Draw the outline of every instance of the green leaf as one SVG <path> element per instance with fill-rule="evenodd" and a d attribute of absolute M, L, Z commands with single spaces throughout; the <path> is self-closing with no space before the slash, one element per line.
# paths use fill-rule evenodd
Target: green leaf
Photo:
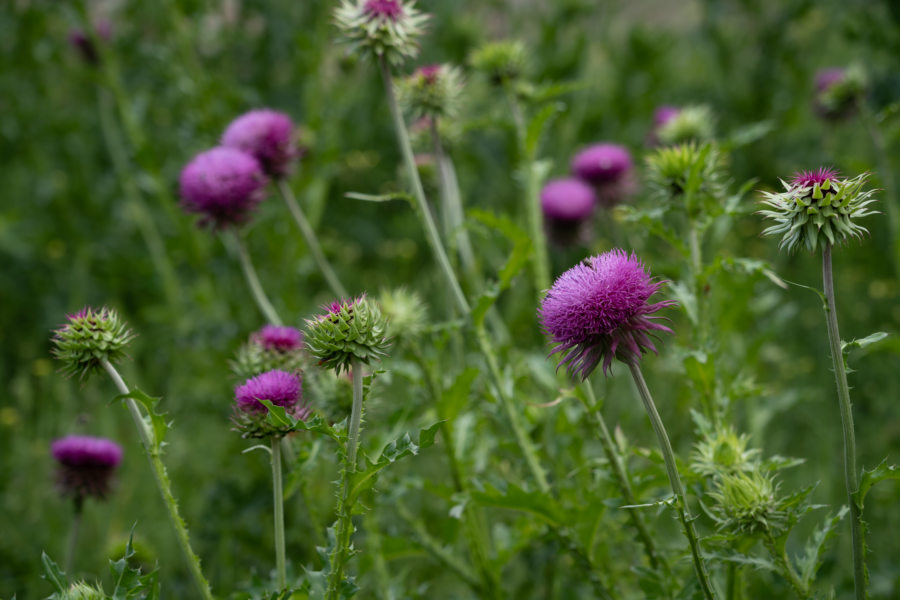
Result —
<path fill-rule="evenodd" d="M 844 354 L 846 355 L 855 348 L 863 349 L 870 345 L 874 344 L 888 337 L 888 332 L 877 332 L 860 339 L 855 339 L 849 342 L 841 342 L 841 347 Z"/>
<path fill-rule="evenodd" d="M 501 292 L 509 288 L 513 279 L 528 263 L 532 247 L 532 241 L 526 233 L 508 218 L 498 216 L 486 211 L 475 210 L 470 212 L 471 217 L 500 232 L 513 243 L 513 248 L 507 261 L 498 273 L 498 280 L 487 287 L 476 302 L 471 312 L 474 325 L 479 326 L 483 323 L 488 311 L 495 302 Z"/>
<path fill-rule="evenodd" d="M 66 574 L 61 571 L 56 563 L 44 551 L 41 558 L 44 568 L 45 574 L 43 577 L 51 583 L 59 593 L 65 592 L 69 586 L 69 582 L 66 576 Z"/>
<path fill-rule="evenodd" d="M 156 411 L 156 406 L 160 402 L 161 398 L 150 396 L 135 386 L 128 394 L 123 394 L 116 396 L 115 400 L 122 400 L 128 398 L 132 399 L 140 403 L 148 412 L 153 439 L 154 449 L 158 450 L 162 447 L 169 425 L 166 419 L 166 413 L 160 413 Z"/>
<path fill-rule="evenodd" d="M 735 130 L 731 134 L 723 145 L 723 150 L 727 151 L 748 145 L 761 139 L 767 135 L 775 129 L 775 121 L 767 120 L 748 124 Z"/>
<path fill-rule="evenodd" d="M 530 159 L 536 156 L 540 138 L 551 119 L 564 110 L 565 105 L 558 102 L 554 102 L 544 106 L 532 117 L 527 126 L 525 140 L 525 155 Z"/>
<path fill-rule="evenodd" d="M 434 445 L 436 436 L 441 424 L 440 420 L 420 431 L 415 442 L 407 432 L 402 437 L 387 444 L 377 459 L 373 461 L 368 456 L 364 456 L 365 468 L 353 474 L 348 498 L 348 502 L 352 505 L 361 494 L 373 487 L 381 470 L 406 456 L 417 455 L 420 450 Z"/>
<path fill-rule="evenodd" d="M 274 405 L 268 400 L 260 400 L 260 402 L 268 408 L 267 421 L 272 425 L 281 428 L 288 428 L 292 431 L 307 431 L 324 435 L 336 441 L 341 442 L 341 436 L 322 416 L 317 414 L 306 421 L 295 418 L 287 413 L 284 407 Z"/>
<path fill-rule="evenodd" d="M 707 558 L 713 561 L 717 560 L 725 562 L 729 562 L 734 564 L 750 566 L 758 570 L 763 570 L 767 571 L 778 572 L 778 569 L 775 564 L 768 560 L 760 557 L 753 556 L 737 553 L 707 553 Z"/>
<path fill-rule="evenodd" d="M 834 536 L 836 527 L 850 509 L 843 505 L 837 514 L 827 517 L 821 526 L 816 528 L 806 546 L 804 555 L 800 559 L 798 565 L 802 579 L 806 585 L 810 585 L 813 581 L 818 570 L 822 564 L 822 558 L 830 539 Z"/>
<path fill-rule="evenodd" d="M 871 488 L 876 484 L 882 481 L 890 479 L 900 479 L 900 466 L 896 465 L 888 465 L 886 458 L 878 466 L 871 470 L 863 469 L 862 476 L 858 490 L 854 495 L 854 499 L 861 512 L 863 508 L 865 497 Z"/>
<path fill-rule="evenodd" d="M 451 385 L 441 394 L 440 403 L 440 417 L 445 420 L 450 424 L 455 423 L 456 418 L 468 403 L 472 386 L 479 373 L 478 369 L 474 367 L 468 367 L 459 374 Z"/>
<path fill-rule="evenodd" d="M 396 200 L 404 200 L 413 204 L 413 199 L 411 195 L 403 192 L 396 192 L 376 195 L 353 192 L 344 193 L 346 198 L 378 203 Z"/>
<path fill-rule="evenodd" d="M 504 489 L 499 489 L 489 485 L 482 491 L 472 490 L 471 495 L 472 502 L 481 506 L 507 509 L 521 511 L 534 515 L 553 527 L 558 527 L 565 522 L 565 512 L 552 497 L 539 491 L 527 491 L 511 483 L 506 485 Z"/>
<path fill-rule="evenodd" d="M 669 288 L 680 306 L 688 317 L 691 323 L 696 326 L 699 322 L 698 308 L 696 296 L 685 282 L 677 281 L 669 284 Z"/>
<path fill-rule="evenodd" d="M 727 257 L 720 260 L 720 267 L 728 271 L 737 272 L 754 275 L 762 275 L 778 286 L 784 289 L 789 289 L 788 283 L 783 280 L 772 270 L 771 266 L 768 262 L 756 259 L 736 257 Z"/>

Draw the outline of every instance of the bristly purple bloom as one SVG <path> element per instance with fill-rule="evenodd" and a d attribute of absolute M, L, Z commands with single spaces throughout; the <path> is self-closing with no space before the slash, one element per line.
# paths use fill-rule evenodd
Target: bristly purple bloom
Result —
<path fill-rule="evenodd" d="M 259 331 L 252 336 L 264 349 L 285 352 L 300 350 L 303 345 L 303 333 L 298 329 L 287 326 L 266 325 Z"/>
<path fill-rule="evenodd" d="M 791 185 L 796 188 L 810 187 L 818 184 L 819 186 L 823 185 L 826 181 L 831 180 L 835 181 L 839 179 L 839 174 L 835 169 L 827 167 L 821 167 L 812 171 L 801 171 L 795 174 L 791 180 Z"/>
<path fill-rule="evenodd" d="M 590 257 L 562 274 L 547 293 L 538 312 L 545 333 L 555 347 L 551 354 L 562 353 L 559 366 L 565 366 L 571 375 L 577 374 L 584 381 L 602 360 L 602 370 L 606 375 L 614 358 L 627 362 L 638 361 L 646 350 L 657 352 L 651 338 L 654 332 L 671 333 L 671 329 L 655 321 L 664 318 L 653 315 L 660 309 L 674 305 L 675 301 L 667 300 L 650 304 L 648 299 L 661 288 L 664 282 L 654 280 L 645 266 L 634 254 L 630 256 L 622 249 L 614 249 L 603 254 Z"/>
<path fill-rule="evenodd" d="M 111 475 L 122 460 L 122 448 L 114 442 L 104 438 L 72 435 L 54 441 L 51 446 L 51 451 L 59 466 L 57 477 L 58 486 L 64 494 L 73 496 L 79 501 L 85 497 L 90 496 L 102 499 L 109 493 Z"/>
<path fill-rule="evenodd" d="M 197 155 L 182 171 L 180 177 L 180 191 L 183 207 L 187 212 L 200 213 L 202 225 L 209 224 L 218 229 L 239 225 L 247 221 L 256 207 L 264 199 L 264 188 L 267 182 L 259 161 L 251 155 L 238 149 L 226 147 L 216 147 Z"/>
<path fill-rule="evenodd" d="M 605 183 L 618 180 L 629 173 L 632 168 L 632 162 L 630 154 L 627 149 L 620 145 L 608 143 L 599 143 L 591 146 L 576 154 L 572 161 L 571 168 L 573 174 L 579 178 L 591 184 Z"/>
<path fill-rule="evenodd" d="M 298 157 L 299 153 L 294 141 L 294 126 L 290 117 L 283 113 L 268 109 L 261 109 L 248 112 L 235 119 L 225 130 L 221 142 L 223 146 L 239 149 L 255 157 L 260 163 L 266 173 L 273 177 L 281 177 L 288 173 L 292 162 Z"/>
<path fill-rule="evenodd" d="M 542 189 L 540 195 L 541 206 L 544 216 L 549 219 L 572 221 L 580 221 L 589 218 L 593 213 L 596 201 L 593 189 L 581 180 L 570 178 L 550 180 Z"/>
<path fill-rule="evenodd" d="M 366 14 L 373 18 L 379 18 L 388 19 L 395 22 L 403 15 L 403 4 L 398 0 L 367 0 L 363 9 Z"/>
<path fill-rule="evenodd" d="M 260 400 L 269 400 L 273 405 L 285 408 L 288 413 L 293 413 L 300 403 L 302 391 L 302 383 L 300 375 L 278 370 L 272 370 L 251 378 L 241 385 L 235 388 L 235 400 L 237 408 L 241 411 L 247 413 L 266 413 L 267 409 Z"/>

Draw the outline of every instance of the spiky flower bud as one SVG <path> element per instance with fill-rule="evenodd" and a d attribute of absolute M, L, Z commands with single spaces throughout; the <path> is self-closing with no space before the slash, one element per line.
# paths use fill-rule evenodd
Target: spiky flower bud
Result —
<path fill-rule="evenodd" d="M 520 41 L 510 40 L 486 43 L 471 54 L 470 62 L 473 68 L 486 74 L 494 85 L 504 85 L 515 82 L 523 76 L 526 65 L 526 53 L 524 45 Z"/>
<path fill-rule="evenodd" d="M 233 148 L 220 146 L 198 154 L 181 172 L 179 182 L 183 209 L 188 212 L 201 214 L 200 225 L 208 224 L 218 229 L 237 226 L 247 221 L 263 198 L 267 179 L 258 160 L 246 152 Z"/>
<path fill-rule="evenodd" d="M 457 67 L 446 64 L 435 64 L 421 67 L 408 76 L 399 81 L 396 85 L 398 100 L 407 112 L 415 119 L 424 117 L 437 118 L 453 118 L 458 112 L 463 86 L 463 78 L 461 72 Z"/>
<path fill-rule="evenodd" d="M 282 177 L 287 174 L 293 162 L 300 155 L 294 140 L 294 126 L 290 117 L 283 113 L 268 109 L 248 111 L 231 122 L 224 132 L 221 142 L 223 146 L 241 150 L 255 157 L 259 162 L 266 174 L 273 177 Z"/>
<path fill-rule="evenodd" d="M 776 498 L 777 486 L 771 477 L 757 470 L 749 472 L 739 471 L 724 475 L 719 479 L 716 491 L 709 493 L 716 502 L 714 513 L 720 527 L 729 531 L 751 535 L 766 532 L 776 532 L 782 528 L 786 521 L 787 513 L 780 509 Z"/>
<path fill-rule="evenodd" d="M 857 103 L 865 93 L 867 85 L 867 79 L 864 69 L 858 65 L 845 68 L 829 68 L 817 72 L 815 80 L 815 93 L 813 105 L 816 113 L 824 119 L 831 120 L 841 119 L 853 113 Z"/>
<path fill-rule="evenodd" d="M 291 372 L 299 371 L 303 368 L 305 360 L 303 334 L 300 330 L 292 327 L 267 325 L 250 335 L 248 340 L 238 348 L 234 360 L 229 363 L 233 373 L 242 380 L 270 370 L 281 370 Z"/>
<path fill-rule="evenodd" d="M 389 343 L 387 336 L 387 322 L 377 304 L 370 301 L 364 295 L 352 300 L 342 300 L 325 307 L 327 312 L 307 321 L 306 342 L 309 352 L 319 360 L 322 366 L 334 369 L 339 373 L 342 369 L 348 371 L 354 358 L 367 365 L 373 360 L 380 360 L 386 353 Z"/>
<path fill-rule="evenodd" d="M 689 142 L 705 142 L 713 139 L 715 119 L 710 108 L 704 105 L 694 105 L 679 109 L 674 113 L 667 111 L 664 115 L 664 120 L 655 130 L 655 138 L 663 145 L 679 144 Z"/>
<path fill-rule="evenodd" d="M 581 379 L 586 379 L 601 361 L 604 374 L 608 373 L 612 360 L 616 358 L 624 362 L 638 361 L 647 350 L 657 352 L 650 336 L 655 332 L 672 333 L 669 328 L 656 322 L 663 317 L 653 316 L 657 311 L 675 304 L 670 299 L 650 304 L 648 299 L 662 287 L 663 282 L 654 281 L 646 267 L 634 254 L 630 256 L 622 249 L 614 249 L 601 255 L 590 257 L 561 275 L 548 292 L 538 312 L 545 333 L 555 347 L 551 354 L 562 353 L 560 366 L 565 366 L 571 375 L 578 373 Z"/>
<path fill-rule="evenodd" d="M 124 349 L 134 336 L 114 310 L 104 307 L 97 309 L 86 307 L 76 313 L 67 316 L 68 322 L 55 331 L 52 340 L 54 346 L 53 353 L 55 357 L 63 362 L 63 372 L 69 375 L 76 375 L 81 379 L 101 369 L 104 361 L 114 364 L 126 356 Z"/>
<path fill-rule="evenodd" d="M 684 208 L 690 215 L 695 216 L 705 206 L 713 212 L 718 209 L 725 191 L 724 176 L 725 158 L 714 145 L 709 143 L 701 145 L 691 143 L 658 148 L 646 158 L 648 181 L 651 189 L 660 200 L 673 202 L 676 207 Z"/>
<path fill-rule="evenodd" d="M 355 51 L 360 52 L 365 56 L 384 57 L 389 64 L 398 65 L 418 54 L 418 39 L 422 34 L 429 16 L 418 11 L 414 1 L 405 2 L 401 0 L 342 0 L 340 5 L 334 10 L 335 22 L 345 39 Z"/>
<path fill-rule="evenodd" d="M 564 247 L 589 241 L 590 235 L 590 222 L 597 203 L 595 192 L 591 186 L 579 179 L 567 178 L 552 180 L 546 183 L 540 193 L 541 208 L 544 216 L 545 229 L 549 239 L 559 246 Z"/>
<path fill-rule="evenodd" d="M 73 584 L 67 589 L 52 596 L 56 600 L 107 600 L 108 597 L 98 585 L 90 585 L 82 581 Z"/>
<path fill-rule="evenodd" d="M 306 420 L 312 412 L 310 407 L 302 401 L 302 376 L 298 373 L 290 373 L 278 370 L 271 370 L 251 378 L 235 388 L 235 404 L 233 418 L 236 428 L 246 438 L 263 438 L 273 436 L 285 435 L 289 430 L 270 424 L 267 420 L 268 409 L 261 401 L 266 400 L 277 406 L 284 408 L 288 414 L 299 420 Z"/>
<path fill-rule="evenodd" d="M 742 471 L 749 471 L 755 469 L 760 449 L 747 449 L 749 439 L 747 435 L 738 435 L 732 426 L 726 426 L 707 433 L 701 441 L 696 444 L 690 468 L 699 475 L 710 477 Z"/>
<path fill-rule="evenodd" d="M 428 315 L 426 307 L 421 297 L 417 292 L 402 288 L 383 290 L 379 296 L 378 302 L 387 321 L 390 337 L 400 340 L 416 338 L 423 331 L 428 320 Z"/>
<path fill-rule="evenodd" d="M 851 179 L 840 178 L 834 170 L 821 168 L 815 171 L 798 172 L 789 183 L 782 180 L 785 192 L 762 192 L 762 202 L 767 208 L 758 213 L 777 222 L 763 231 L 763 235 L 783 235 L 779 247 L 792 251 L 799 247 L 814 251 L 827 243 L 832 245 L 845 242 L 853 237 L 857 238 L 868 231 L 854 220 L 876 213 L 868 208 L 877 200 L 872 197 L 876 190 L 863 190 L 870 174 L 864 173 Z"/>
<path fill-rule="evenodd" d="M 112 475 L 122 459 L 122 448 L 114 442 L 105 438 L 72 435 L 54 441 L 51 447 L 52 454 L 59 466 L 57 473 L 57 485 L 62 493 L 80 500 L 86 497 L 105 498 L 109 492 Z"/>

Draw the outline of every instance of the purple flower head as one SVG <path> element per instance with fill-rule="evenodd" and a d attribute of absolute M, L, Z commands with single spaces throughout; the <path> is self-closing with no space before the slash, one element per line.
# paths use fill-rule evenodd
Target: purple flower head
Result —
<path fill-rule="evenodd" d="M 545 185 L 540 194 L 541 205 L 544 216 L 549 219 L 568 221 L 579 221 L 587 219 L 592 215 L 596 202 L 594 191 L 589 185 L 578 179 L 570 178 L 551 180 Z"/>
<path fill-rule="evenodd" d="M 820 93 L 826 91 L 834 85 L 840 83 L 845 78 L 846 74 L 845 69 L 841 68 L 827 68 L 817 72 L 815 76 L 815 90 Z"/>
<path fill-rule="evenodd" d="M 238 225 L 247 221 L 255 208 L 262 201 L 267 180 L 257 159 L 244 151 L 220 146 L 198 154 L 182 171 L 180 177 L 180 192 L 184 211 L 201 214 L 201 225 L 209 224 L 216 228 L 222 228 Z"/>
<path fill-rule="evenodd" d="M 587 378 L 602 360 L 604 374 L 608 374 L 613 357 L 625 362 L 637 361 L 646 350 L 657 351 L 650 337 L 657 331 L 672 333 L 669 328 L 655 321 L 661 318 L 653 315 L 657 310 L 676 304 L 670 300 L 649 304 L 648 299 L 662 287 L 663 282 L 654 281 L 646 267 L 634 254 L 630 256 L 622 249 L 614 249 L 603 254 L 590 257 L 562 274 L 547 293 L 538 312 L 545 333 L 555 347 L 551 354 L 562 353 L 560 367 L 565 365 L 571 376 L 577 372 L 582 380 Z"/>
<path fill-rule="evenodd" d="M 681 109 L 677 107 L 669 105 L 661 105 L 654 112 L 653 119 L 654 127 L 658 128 L 663 126 L 680 113 Z"/>
<path fill-rule="evenodd" d="M 366 0 L 363 10 L 365 14 L 374 19 L 378 19 L 389 20 L 396 23 L 403 14 L 403 6 L 400 0 Z"/>
<path fill-rule="evenodd" d="M 299 375 L 279 370 L 272 370 L 251 378 L 241 385 L 235 388 L 235 400 L 238 410 L 247 413 L 265 413 L 268 409 L 259 401 L 267 400 L 276 406 L 284 407 L 290 414 L 300 402 L 302 391 L 302 381 Z"/>
<path fill-rule="evenodd" d="M 817 184 L 822 185 L 829 180 L 835 181 L 839 179 L 839 174 L 835 169 L 826 167 L 822 167 L 813 171 L 802 171 L 795 173 L 791 180 L 791 186 L 794 188 L 800 188 L 811 187 Z"/>
<path fill-rule="evenodd" d="M 104 498 L 109 492 L 111 476 L 122 459 L 122 448 L 113 441 L 103 438 L 71 435 L 54 441 L 51 446 L 51 453 L 59 464 L 57 483 L 63 494 L 73 496 L 79 499 L 89 496 Z"/>
<path fill-rule="evenodd" d="M 632 162 L 630 154 L 627 149 L 619 145 L 607 143 L 600 143 L 589 147 L 576 154 L 571 163 L 571 171 L 577 177 L 589 183 L 596 185 L 620 180 L 632 170 Z"/>
<path fill-rule="evenodd" d="M 294 126 L 290 117 L 283 113 L 267 109 L 261 109 L 248 112 L 235 119 L 226 129 L 221 142 L 223 146 L 239 149 L 255 157 L 269 176 L 280 177 L 287 173 L 292 162 L 299 154 L 293 139 Z"/>
<path fill-rule="evenodd" d="M 421 77 L 429 84 L 435 84 L 440 73 L 441 68 L 441 64 L 432 64 L 418 68 L 415 73 L 416 75 Z"/>
<path fill-rule="evenodd" d="M 75 48 L 84 60 L 91 65 L 98 65 L 100 57 L 97 49 L 92 40 L 85 31 L 79 29 L 75 29 L 70 32 L 68 37 L 70 45 Z M 110 22 L 104 19 L 97 22 L 94 28 L 96 39 L 102 42 L 108 42 L 112 35 L 112 28 Z"/>
<path fill-rule="evenodd" d="M 298 329 L 292 327 L 284 326 L 267 325 L 253 335 L 253 339 L 265 349 L 281 352 L 289 352 L 299 350 L 303 347 L 303 333 Z"/>

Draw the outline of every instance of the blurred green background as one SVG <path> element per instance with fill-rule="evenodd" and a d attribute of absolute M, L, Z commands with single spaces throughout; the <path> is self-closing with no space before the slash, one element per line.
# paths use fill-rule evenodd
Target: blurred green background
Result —
<path fill-rule="evenodd" d="M 132 427 L 104 378 L 81 383 L 61 377 L 50 355 L 49 332 L 84 304 L 115 306 L 138 334 L 123 370 L 126 380 L 157 396 L 173 422 L 166 459 L 186 519 L 215 591 L 223 595 L 271 568 L 271 495 L 267 461 L 229 428 L 231 388 L 226 359 L 262 320 L 246 289 L 235 256 L 216 234 L 199 229 L 177 206 L 177 173 L 194 154 L 214 144 L 231 118 L 262 105 L 289 112 L 302 127 L 308 153 L 292 180 L 336 269 L 354 293 L 405 284 L 424 293 L 434 316 L 443 314 L 446 300 L 413 212 L 402 202 L 375 204 L 346 199 L 344 192 L 380 193 L 404 186 L 377 70 L 347 54 L 330 20 L 333 3 L 315 0 L 89 2 L 91 19 L 110 21 L 112 31 L 99 68 L 86 63 L 67 41 L 71 31 L 84 25 L 77 3 L 13 0 L 0 3 L 0 382 L 0 597 L 38 598 L 52 590 L 41 578 L 40 552 L 61 557 L 72 509 L 54 492 L 50 441 L 73 431 L 116 438 L 126 449 L 115 493 L 106 504 L 89 503 L 76 572 L 90 579 L 105 573 L 105 558 L 137 522 L 136 537 L 160 563 L 167 597 L 188 597 L 189 584 Z M 811 108 L 816 69 L 862 63 L 869 77 L 868 104 L 889 117 L 877 126 L 889 150 L 896 150 L 900 124 L 888 107 L 900 99 L 900 5 L 889 0 L 648 1 L 421 0 L 420 7 L 433 15 L 418 64 L 447 61 L 464 65 L 473 48 L 487 40 L 514 37 L 528 46 L 528 78 L 536 83 L 577 82 L 543 141 L 543 155 L 554 161 L 552 176 L 562 176 L 575 149 L 603 139 L 627 145 L 640 165 L 654 109 L 661 104 L 709 104 L 721 139 L 752 124 L 769 122 L 769 134 L 731 154 L 733 189 L 751 178 L 769 189 L 796 170 L 832 164 L 848 175 L 877 168 L 869 132 L 856 115 L 834 124 L 817 119 Z M 806 458 L 808 462 L 783 477 L 786 489 L 815 484 L 814 501 L 836 506 L 845 501 L 841 475 L 841 437 L 820 301 L 801 287 L 782 291 L 765 279 L 733 274 L 720 277 L 711 293 L 723 361 L 735 378 L 754 378 L 754 392 L 736 403 L 737 425 L 768 453 Z M 898 373 L 900 294 L 885 217 L 866 221 L 872 236 L 835 252 L 839 317 L 845 340 L 884 330 L 895 336 L 850 358 L 860 464 L 872 467 L 886 456 L 900 461 L 900 379 Z M 467 207 L 502 212 L 523 223 L 521 191 L 514 178 L 514 138 L 505 106 L 478 76 L 470 73 L 460 135 L 452 147 Z M 265 287 L 283 316 L 297 325 L 331 297 L 278 198 L 266 200 L 248 232 L 248 242 Z M 386 559 L 407 597 L 466 597 L 466 589 L 402 540 L 408 534 L 387 505 L 375 508 Z M 409 381 L 410 361 L 395 357 L 370 411 L 366 443 L 376 448 L 386 437 L 429 421 L 421 390 Z M 896 598 L 900 487 L 887 482 L 867 499 L 873 597 Z M 667 341 L 660 357 L 646 360 L 648 376 L 679 453 L 686 458 L 693 441 L 691 391 L 679 382 L 681 364 Z M 776 240 L 759 238 L 763 225 L 751 211 L 722 242 L 723 255 L 767 259 L 784 279 L 816 287 L 822 284 L 817 256 L 779 254 Z M 498 304 L 514 339 L 505 354 L 515 372 L 525 372 L 545 355 L 532 288 L 523 274 Z M 321 518 L 315 524 L 299 502 L 288 503 L 288 551 L 295 566 L 313 560 L 312 544 L 331 510 L 334 461 L 324 457 L 303 477 Z M 592 434 L 570 409 L 527 409 L 558 477 L 573 468 L 569 445 Z M 434 448 L 381 481 L 388 496 L 408 488 L 410 508 L 446 517 L 446 508 L 420 491 L 446 474 Z M 653 445 L 652 433 L 624 378 L 613 379 L 607 418 L 640 444 Z M 519 460 L 502 425 L 488 418 L 474 464 L 489 477 Z M 663 277 L 678 278 L 678 262 L 656 241 L 631 225 L 618 233 Z M 550 545 L 523 550 L 504 572 L 521 597 L 543 597 L 528 581 Z M 501 266 L 509 246 L 478 225 L 471 232 L 488 274 Z M 846 593 L 850 554 L 844 529 L 822 575 Z M 365 598 L 373 595 L 371 551 L 359 559 Z M 608 222 L 591 250 L 606 250 L 619 223 Z M 555 275 L 584 255 L 553 255 Z M 553 400 L 524 385 L 523 403 Z M 167 286 L 158 262 L 169 262 L 176 277 Z M 157 264 L 149 255 L 158 232 Z"/>

